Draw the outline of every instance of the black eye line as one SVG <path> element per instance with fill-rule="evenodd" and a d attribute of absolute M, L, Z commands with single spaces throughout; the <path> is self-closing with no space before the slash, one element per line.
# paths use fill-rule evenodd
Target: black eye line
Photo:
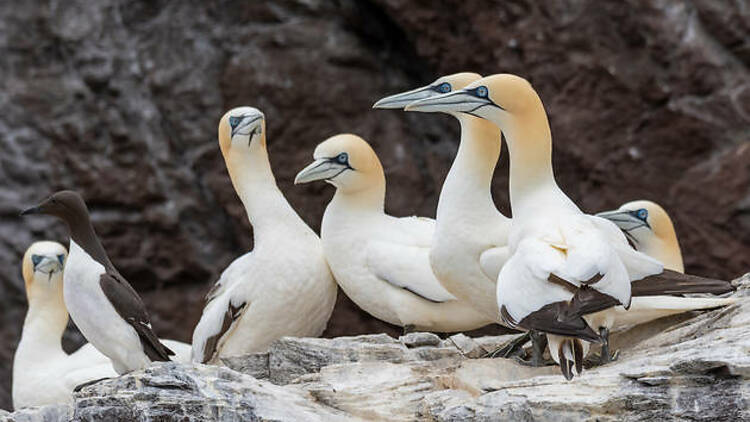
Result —
<path fill-rule="evenodd" d="M 640 210 L 639 208 L 639 210 L 629 211 L 628 212 L 629 214 L 637 219 L 642 222 L 643 222 L 643 226 L 644 225 L 651 230 L 653 229 L 651 227 L 647 220 L 648 216 L 644 217 L 646 218 L 642 218 L 638 215 Z"/>
<path fill-rule="evenodd" d="M 488 103 L 479 105 L 479 106 L 469 111 L 468 114 L 470 114 L 483 106 L 493 106 L 505 111 L 507 110 L 501 106 L 497 104 L 491 99 L 490 100 L 489 95 L 483 97 L 478 95 L 477 90 L 484 85 L 471 89 L 464 89 L 465 92 L 475 96 L 475 97 L 489 101 Z"/>
<path fill-rule="evenodd" d="M 350 170 L 357 171 L 349 164 L 348 153 L 347 155 L 347 159 L 345 163 L 340 163 L 338 160 L 338 156 L 341 154 L 339 154 L 333 157 L 326 157 L 325 160 L 341 165 L 341 164 L 345 164 L 345 168 L 341 171 L 346 170 Z M 335 177 L 342 173 L 340 172 L 334 176 L 326 180 L 329 180 L 334 177 Z"/>

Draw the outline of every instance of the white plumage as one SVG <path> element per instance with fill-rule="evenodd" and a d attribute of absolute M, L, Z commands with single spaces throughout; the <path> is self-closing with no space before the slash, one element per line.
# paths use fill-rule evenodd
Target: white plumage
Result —
<path fill-rule="evenodd" d="M 210 293 L 200 321 L 193 332 L 193 360 L 200 362 L 216 362 L 218 358 L 266 350 L 271 343 L 283 336 L 318 336 L 324 331 L 336 300 L 337 287 L 328 268 L 319 239 L 290 206 L 276 185 L 269 163 L 265 143 L 265 124 L 263 114 L 255 108 L 241 107 L 229 111 L 222 117 L 219 127 L 220 146 L 233 184 L 244 205 L 254 232 L 254 250 L 238 258 L 226 268 Z"/>
<path fill-rule="evenodd" d="M 336 186 L 337 190 L 324 215 L 321 230 L 321 237 L 327 259 L 339 285 L 356 304 L 375 317 L 395 325 L 433 331 L 451 332 L 474 329 L 492 322 L 465 302 L 458 300 L 440 285 L 432 272 L 429 261 L 429 253 L 433 238 L 434 220 L 415 217 L 395 218 L 384 213 L 385 180 L 382 167 L 374 152 L 364 140 L 353 135 L 338 135 L 322 143 L 316 148 L 314 156 L 316 161 L 298 174 L 296 183 L 317 180 L 325 180 Z"/>

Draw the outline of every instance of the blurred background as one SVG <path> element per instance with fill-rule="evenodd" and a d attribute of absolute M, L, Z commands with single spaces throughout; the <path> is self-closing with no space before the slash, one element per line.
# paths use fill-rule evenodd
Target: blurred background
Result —
<path fill-rule="evenodd" d="M 559 184 L 587 212 L 598 212 L 638 198 L 657 200 L 673 215 L 689 273 L 729 279 L 750 271 L 750 4 L 747 0 L 671 0 L 602 2 L 594 0 L 413 1 L 407 0 L 145 1 L 113 0 L 0 1 L 0 308 L 0 407 L 10 408 L 10 370 L 27 303 L 19 267 L 23 252 L 34 240 L 51 239 L 67 243 L 66 228 L 52 217 L 18 218 L 19 210 L 62 188 L 79 190 L 88 201 L 95 226 L 114 263 L 144 297 L 158 335 L 188 341 L 203 307 L 203 296 L 229 261 L 252 248 L 252 232 L 226 173 L 215 136 L 218 119 L 228 108 L 252 104 L 267 115 L 269 153 L 278 184 L 293 206 L 316 231 L 333 188 L 323 184 L 293 186 L 294 174 L 310 161 L 315 144 L 339 132 L 355 132 L 371 142 L 384 164 L 388 181 L 386 210 L 396 215 L 434 216 L 439 190 L 457 148 L 458 124 L 448 116 L 373 110 L 370 105 L 383 96 L 423 85 L 444 74 L 468 70 L 484 74 L 514 72 L 531 80 L 548 108 L 554 141 L 554 164 Z M 382 332 L 396 334 L 400 331 L 362 314 L 341 294 L 326 336 Z M 507 188 L 508 156 L 505 148 L 492 187 L 499 209 L 509 213 Z M 71 327 L 65 341 L 67 349 L 81 342 L 80 336 Z"/>

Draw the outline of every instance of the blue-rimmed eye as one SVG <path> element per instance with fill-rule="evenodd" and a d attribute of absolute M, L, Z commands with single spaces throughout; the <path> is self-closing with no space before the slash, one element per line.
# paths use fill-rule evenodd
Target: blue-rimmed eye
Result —
<path fill-rule="evenodd" d="M 56 256 L 61 265 L 65 265 L 64 264 L 65 255 L 64 254 L 60 254 Z"/>
<path fill-rule="evenodd" d="M 229 123 L 232 128 L 236 127 L 241 121 L 242 119 L 239 117 L 235 117 L 233 116 L 229 118 Z"/>
<path fill-rule="evenodd" d="M 348 162 L 348 155 L 346 152 L 342 152 L 336 157 L 336 161 L 340 164 L 347 164 Z"/>
<path fill-rule="evenodd" d="M 450 83 L 444 82 L 437 86 L 436 90 L 441 93 L 447 93 L 451 91 L 451 87 Z"/>
<path fill-rule="evenodd" d="M 33 254 L 31 257 L 31 260 L 34 266 L 38 265 L 42 260 L 43 258 L 42 256 Z"/>
<path fill-rule="evenodd" d="M 638 211 L 637 209 L 636 215 L 638 218 L 645 221 L 648 217 L 648 211 L 645 209 L 639 209 Z"/>
<path fill-rule="evenodd" d="M 475 89 L 476 96 L 480 97 L 481 98 L 487 98 L 488 94 L 488 89 L 484 86 L 480 86 Z"/>

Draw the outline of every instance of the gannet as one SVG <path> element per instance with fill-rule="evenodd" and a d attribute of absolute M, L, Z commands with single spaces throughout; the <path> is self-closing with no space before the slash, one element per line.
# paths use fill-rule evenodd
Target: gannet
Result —
<path fill-rule="evenodd" d="M 461 138 L 457 154 L 444 182 L 438 201 L 434 237 L 430 251 L 430 261 L 434 274 L 446 290 L 461 300 L 473 305 L 475 309 L 495 321 L 500 322 L 496 298 L 496 280 L 508 253 L 507 244 L 511 220 L 498 211 L 493 201 L 490 188 L 495 167 L 499 158 L 501 149 L 501 133 L 497 126 L 486 120 L 463 113 L 451 113 L 461 124 Z M 402 108 L 415 101 L 461 89 L 470 83 L 481 78 L 480 74 L 465 72 L 442 77 L 426 86 L 384 98 L 375 103 L 374 108 Z"/>
<path fill-rule="evenodd" d="M 114 370 L 120 374 L 147 367 L 152 361 L 169 361 L 174 352 L 161 343 L 152 330 L 148 313 L 139 296 L 112 264 L 93 228 L 86 205 L 78 193 L 71 191 L 61 191 L 52 195 L 37 206 L 23 211 L 22 215 L 38 213 L 56 216 L 66 223 L 70 232 L 70 250 L 63 277 L 64 289 L 64 300 L 71 317 L 83 335 L 90 343 L 111 360 Z"/>
<path fill-rule="evenodd" d="M 336 191 L 324 214 L 321 230 L 321 238 L 328 262 L 338 283 L 350 298 L 364 310 L 379 319 L 405 328 L 444 332 L 464 331 L 490 324 L 493 320 L 474 310 L 472 306 L 457 299 L 441 286 L 430 269 L 429 254 L 435 225 L 434 220 L 417 217 L 396 218 L 383 213 L 386 184 L 382 165 L 370 145 L 357 135 L 341 134 L 328 139 L 316 147 L 313 162 L 297 174 L 294 183 L 305 183 L 322 179 L 336 187 Z"/>
<path fill-rule="evenodd" d="M 68 252 L 60 243 L 48 241 L 40 241 L 31 245 L 24 254 L 22 270 L 29 307 L 26 316 L 20 341 L 14 355 L 12 388 L 14 409 L 62 403 L 70 403 L 75 387 L 97 380 L 116 376 L 109 359 L 88 342 L 69 355 L 61 348 L 61 342 L 68 320 L 68 312 L 63 300 L 63 265 Z M 190 354 L 190 345 L 170 340 L 162 341 L 175 351 L 180 361 L 188 362 Z"/>
<path fill-rule="evenodd" d="M 666 268 L 682 273 L 684 272 L 683 260 L 678 240 L 672 221 L 666 211 L 659 205 L 651 201 L 643 200 L 638 200 L 623 204 L 620 208 L 614 211 L 600 212 L 598 216 L 611 220 L 622 230 L 634 248 L 662 262 Z"/>
<path fill-rule="evenodd" d="M 324 331 L 336 301 L 337 287 L 326 262 L 320 240 L 288 203 L 277 186 L 270 166 L 266 145 L 265 119 L 263 113 L 253 107 L 239 107 L 229 111 L 221 118 L 218 129 L 219 144 L 233 185 L 244 206 L 253 229 L 254 250 L 236 259 L 225 269 L 209 294 L 201 319 L 193 332 L 193 360 L 197 362 L 216 362 L 218 358 L 266 350 L 271 343 L 283 336 L 319 336 Z"/>
<path fill-rule="evenodd" d="M 622 232 L 609 220 L 585 214 L 562 191 L 555 182 L 551 161 L 551 135 L 545 110 L 538 95 L 527 81 L 515 75 L 501 74 L 483 78 L 460 90 L 415 102 L 407 106 L 406 110 L 433 112 L 462 112 L 486 119 L 496 124 L 505 134 L 510 154 L 510 193 L 513 218 L 509 235 L 509 257 L 498 276 L 497 299 L 501 318 L 509 325 L 549 333 L 551 356 L 557 359 L 567 380 L 582 370 L 583 346 L 581 340 L 592 342 L 606 342 L 611 321 L 587 321 L 587 315 L 619 305 L 629 309 L 632 295 L 653 295 L 665 292 L 664 285 L 674 287 L 681 278 L 679 273 L 664 269 L 662 263 L 631 248 Z M 731 285 L 716 280 L 716 288 L 731 289 Z"/>

